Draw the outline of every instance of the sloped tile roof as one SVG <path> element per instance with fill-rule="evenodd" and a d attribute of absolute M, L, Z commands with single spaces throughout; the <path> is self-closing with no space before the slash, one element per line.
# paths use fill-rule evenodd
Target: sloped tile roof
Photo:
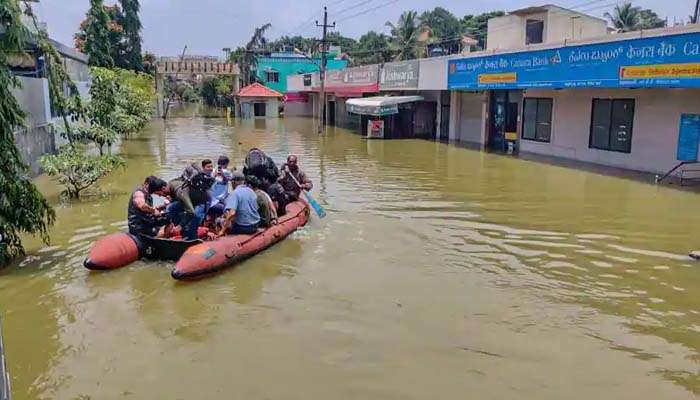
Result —
<path fill-rule="evenodd" d="M 257 82 L 242 88 L 237 94 L 237 96 L 242 97 L 282 97 L 284 95 L 261 84 Z"/>

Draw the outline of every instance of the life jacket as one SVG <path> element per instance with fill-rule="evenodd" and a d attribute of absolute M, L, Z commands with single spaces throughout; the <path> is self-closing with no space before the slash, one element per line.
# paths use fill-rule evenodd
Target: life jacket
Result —
<path fill-rule="evenodd" d="M 149 206 L 153 206 L 153 198 L 150 193 L 147 193 L 143 188 L 137 187 L 132 193 L 129 200 L 128 209 L 128 224 L 129 232 L 134 235 L 145 234 L 150 235 L 155 227 L 157 226 L 154 216 L 151 214 L 146 213 L 139 209 L 134 203 L 134 195 L 138 192 L 143 192 L 146 202 Z"/>

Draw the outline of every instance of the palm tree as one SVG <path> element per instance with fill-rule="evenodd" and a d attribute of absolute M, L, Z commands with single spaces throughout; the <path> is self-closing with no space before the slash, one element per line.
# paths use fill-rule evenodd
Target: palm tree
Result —
<path fill-rule="evenodd" d="M 631 3 L 626 3 L 622 5 L 617 5 L 614 9 L 613 14 L 606 12 L 604 17 L 608 18 L 618 32 L 627 32 L 636 30 L 640 22 L 640 11 L 639 7 L 633 7 Z"/>
<path fill-rule="evenodd" d="M 242 56 L 240 62 L 240 68 L 243 79 L 244 86 L 249 84 L 255 80 L 252 73 L 257 67 L 257 58 L 255 52 L 266 49 L 268 42 L 264 35 L 267 30 L 272 27 L 270 23 L 265 24 L 256 28 L 253 35 L 245 47 L 245 52 Z"/>
<path fill-rule="evenodd" d="M 391 39 L 390 48 L 397 53 L 395 57 L 395 61 L 415 59 L 421 57 L 425 52 L 425 45 L 430 35 L 430 29 L 422 23 L 416 11 L 410 10 L 404 12 L 400 17 L 396 25 L 390 22 L 385 23 L 391 30 Z"/>

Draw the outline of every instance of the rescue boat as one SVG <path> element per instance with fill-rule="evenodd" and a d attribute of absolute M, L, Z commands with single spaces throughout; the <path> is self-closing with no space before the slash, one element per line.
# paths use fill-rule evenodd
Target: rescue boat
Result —
<path fill-rule="evenodd" d="M 124 232 L 116 232 L 101 238 L 95 242 L 84 262 L 84 266 L 91 270 L 110 270 L 124 267 L 142 258 L 146 258 L 158 260 L 168 260 L 177 261 L 187 248 L 203 242 L 199 240 L 187 241 L 182 240 L 162 238 L 155 238 L 141 235 L 137 236 Z"/>
<path fill-rule="evenodd" d="M 265 229 L 260 229 L 253 235 L 229 235 L 214 240 L 201 243 L 188 248 L 180 258 L 171 274 L 173 278 L 179 280 L 195 278 L 214 273 L 231 266 L 264 250 L 283 239 L 307 223 L 310 212 L 308 203 L 300 200 L 287 205 L 285 215 L 280 217 L 277 224 Z"/>

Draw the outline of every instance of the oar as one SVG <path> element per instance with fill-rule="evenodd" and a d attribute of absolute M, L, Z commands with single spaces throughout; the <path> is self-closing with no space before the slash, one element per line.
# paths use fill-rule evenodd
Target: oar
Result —
<path fill-rule="evenodd" d="M 304 194 L 306 199 L 310 204 L 319 218 L 324 218 L 326 215 L 326 213 L 322 206 L 307 192 L 309 191 L 304 190 L 298 181 L 290 171 L 285 171 L 285 173 L 289 175 Z"/>

